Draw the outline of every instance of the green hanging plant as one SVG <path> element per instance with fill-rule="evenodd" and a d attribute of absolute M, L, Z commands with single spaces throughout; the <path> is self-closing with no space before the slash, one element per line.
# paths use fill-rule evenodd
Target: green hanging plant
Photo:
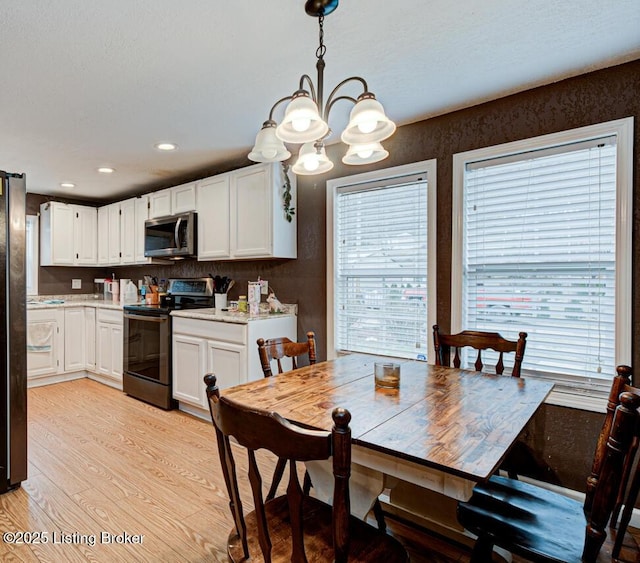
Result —
<path fill-rule="evenodd" d="M 295 208 L 290 206 L 292 197 L 291 194 L 291 186 L 290 179 L 288 173 L 290 167 L 288 164 L 282 163 L 283 171 L 284 175 L 283 196 L 283 208 L 285 215 L 286 221 L 291 222 L 295 213 Z"/>

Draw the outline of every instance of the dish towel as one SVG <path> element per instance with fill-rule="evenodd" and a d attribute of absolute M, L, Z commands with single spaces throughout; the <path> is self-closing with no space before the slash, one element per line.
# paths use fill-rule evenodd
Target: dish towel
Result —
<path fill-rule="evenodd" d="M 27 352 L 37 352 L 40 353 L 52 351 L 53 337 L 56 323 L 52 321 L 48 322 L 36 322 L 28 323 L 27 338 Z"/>

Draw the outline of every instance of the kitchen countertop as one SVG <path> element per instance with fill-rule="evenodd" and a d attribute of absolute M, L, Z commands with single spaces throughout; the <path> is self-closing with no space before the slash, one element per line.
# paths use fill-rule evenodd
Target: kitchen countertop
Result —
<path fill-rule="evenodd" d="M 65 299 L 43 298 L 41 299 L 27 300 L 26 305 L 27 310 L 36 310 L 54 308 L 66 308 L 86 306 L 109 309 L 122 310 L 123 308 L 119 303 L 115 303 L 111 301 L 106 301 L 102 299 L 93 299 L 89 298 L 85 299 Z"/>
<path fill-rule="evenodd" d="M 297 312 L 297 305 L 287 305 L 283 304 L 284 313 L 269 313 L 267 308 L 261 307 L 260 314 L 251 316 L 247 313 L 232 311 L 224 311 L 213 308 L 193 309 L 172 311 L 171 315 L 175 317 L 179 317 L 222 322 L 241 324 L 246 324 L 252 321 L 259 320 L 296 316 Z"/>

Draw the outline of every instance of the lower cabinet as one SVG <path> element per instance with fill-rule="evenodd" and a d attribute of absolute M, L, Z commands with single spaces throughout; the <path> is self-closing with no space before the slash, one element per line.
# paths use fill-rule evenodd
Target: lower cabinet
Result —
<path fill-rule="evenodd" d="M 222 389 L 263 377 L 258 354 L 256 340 L 261 337 L 266 339 L 284 336 L 296 340 L 296 316 L 252 320 L 244 324 L 179 317 L 173 316 L 173 398 L 177 400 L 182 408 L 186 405 L 203 410 L 195 413 L 207 416 L 208 408 L 204 378 L 207 373 L 214 373 L 217 377 L 218 386 Z"/>
<path fill-rule="evenodd" d="M 64 308 L 64 320 L 65 324 L 64 339 L 64 372 L 71 372 L 84 370 L 86 362 L 85 358 L 86 346 L 84 341 L 86 333 L 85 324 L 85 307 Z"/>
<path fill-rule="evenodd" d="M 60 309 L 37 309 L 27 311 L 27 378 L 29 386 L 38 385 L 37 379 L 48 378 L 64 372 L 64 312 Z"/>
<path fill-rule="evenodd" d="M 123 349 L 123 314 L 121 310 L 103 309 L 98 309 L 96 317 L 96 373 L 106 378 L 108 382 L 119 388 L 122 388 Z"/>
<path fill-rule="evenodd" d="M 117 309 L 106 309 L 80 305 L 71 307 L 36 308 L 27 310 L 27 380 L 30 387 L 48 384 L 88 376 L 101 382 L 120 388 L 122 387 L 123 346 L 123 312 Z"/>

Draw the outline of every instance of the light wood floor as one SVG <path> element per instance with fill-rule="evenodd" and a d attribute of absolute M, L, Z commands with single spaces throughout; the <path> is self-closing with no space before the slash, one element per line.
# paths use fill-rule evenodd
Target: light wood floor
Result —
<path fill-rule="evenodd" d="M 226 540 L 232 525 L 211 422 L 199 420 L 177 411 L 162 411 L 95 382 L 84 379 L 29 390 L 29 474 L 21 488 L 0 496 L 0 532 L 19 532 L 28 543 L 15 544 L 0 540 L 0 561 L 85 562 L 187 562 L 226 561 Z M 397 523 L 390 522 L 392 530 L 406 543 L 414 562 L 431 561 L 446 563 L 469 561 L 468 553 L 454 545 L 414 532 Z M 272 472 L 273 460 L 261 455 L 260 464 L 268 476 Z M 249 498 L 248 491 L 240 491 L 244 498 Z M 129 543 L 117 543 L 125 537 Z"/>

